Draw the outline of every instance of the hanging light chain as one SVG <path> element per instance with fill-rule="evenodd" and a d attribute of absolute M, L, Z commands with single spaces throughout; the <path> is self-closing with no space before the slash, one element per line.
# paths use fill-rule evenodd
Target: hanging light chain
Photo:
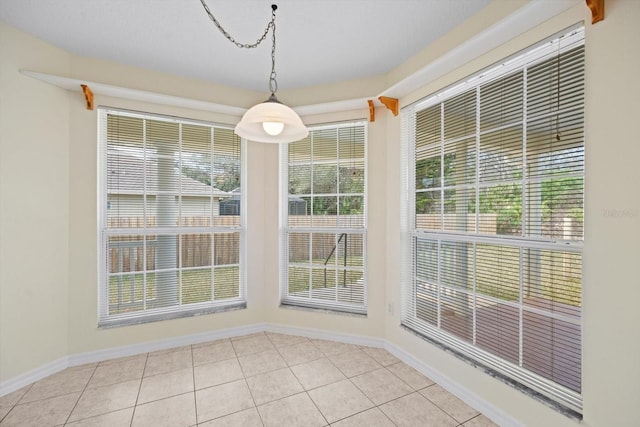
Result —
<path fill-rule="evenodd" d="M 214 16 L 205 2 L 205 0 L 200 0 L 209 18 L 223 35 L 231 42 L 240 48 L 255 48 L 261 44 L 266 38 L 270 30 L 272 31 L 272 42 L 271 57 L 272 65 L 269 80 L 269 88 L 273 96 L 274 95 L 278 87 L 276 78 L 277 76 L 275 69 L 276 32 L 275 15 L 277 7 L 275 4 L 271 5 L 272 11 L 271 19 L 260 38 L 255 43 L 251 44 L 241 43 L 237 41 L 224 29 L 220 23 Z"/>
<path fill-rule="evenodd" d="M 255 43 L 251 44 L 247 44 L 241 43 L 235 40 L 222 26 L 219 22 L 214 16 L 205 2 L 205 0 L 200 0 L 207 14 L 210 19 L 222 34 L 230 41 L 240 48 L 255 48 L 259 45 L 265 40 L 268 33 L 271 27 L 275 27 L 275 5 L 272 5 L 272 18 L 265 29 L 262 35 Z"/>
<path fill-rule="evenodd" d="M 273 96 L 277 91 L 278 87 L 276 78 L 275 63 L 276 38 L 275 11 L 278 7 L 274 4 L 272 7 L 272 20 L 270 24 L 272 24 L 272 45 L 271 54 L 272 66 L 269 81 L 269 88 Z"/>

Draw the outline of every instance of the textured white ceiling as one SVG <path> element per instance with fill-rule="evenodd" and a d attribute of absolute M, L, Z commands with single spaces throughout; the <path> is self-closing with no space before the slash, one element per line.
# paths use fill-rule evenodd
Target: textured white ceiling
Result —
<path fill-rule="evenodd" d="M 209 8 L 232 36 L 242 43 L 253 43 L 262 33 L 270 18 L 272 2 L 278 5 L 276 22 L 277 32 L 276 68 L 280 89 L 290 89 L 378 75 L 389 71 L 483 8 L 489 0 L 208 0 Z M 224 38 L 208 18 L 199 0 L 0 0 L 0 20 L 73 53 L 253 90 L 267 91 L 270 68 L 270 37 L 256 49 L 239 49 Z"/>

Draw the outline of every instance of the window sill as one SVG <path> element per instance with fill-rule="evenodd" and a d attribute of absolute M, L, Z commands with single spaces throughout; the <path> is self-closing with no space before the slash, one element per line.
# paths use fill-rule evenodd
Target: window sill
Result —
<path fill-rule="evenodd" d="M 139 317 L 120 319 L 108 320 L 103 320 L 98 323 L 98 329 L 107 329 L 148 323 L 197 316 L 246 309 L 247 305 L 246 301 L 240 301 L 228 305 L 211 307 L 172 313 L 164 313 L 147 315 Z"/>
<path fill-rule="evenodd" d="M 365 318 L 368 316 L 365 307 L 364 312 L 352 311 L 348 309 L 342 309 L 321 307 L 312 305 L 301 305 L 301 304 L 282 301 L 279 307 L 285 309 L 323 313 L 327 314 L 342 315 L 344 316 Z"/>

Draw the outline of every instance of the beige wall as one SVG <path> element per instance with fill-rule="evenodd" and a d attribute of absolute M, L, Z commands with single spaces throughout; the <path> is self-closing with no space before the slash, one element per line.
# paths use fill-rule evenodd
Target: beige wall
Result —
<path fill-rule="evenodd" d="M 68 352 L 68 313 L 67 300 L 69 277 L 68 265 L 69 217 L 69 95 L 66 91 L 18 74 L 18 68 L 36 69 L 59 74 L 69 73 L 69 55 L 64 52 L 0 23 L 0 332 L 0 382 L 65 356 Z"/>
<path fill-rule="evenodd" d="M 83 97 L 16 74 L 18 67 L 237 106 L 247 106 L 262 99 L 265 94 L 237 90 L 85 58 L 72 57 L 0 23 L 1 63 L 0 97 L 0 181 L 0 382 L 67 355 L 263 322 L 384 338 L 526 425 L 577 426 L 575 422 L 400 329 L 400 124 L 386 109 L 378 108 L 376 121 L 369 126 L 368 186 L 368 243 L 369 313 L 366 318 L 280 308 L 278 293 L 278 147 L 271 145 L 248 143 L 248 309 L 238 311 L 104 330 L 97 330 L 97 181 L 97 112 L 85 110 Z M 640 416 L 636 407 L 640 399 L 640 334 L 636 331 L 640 320 L 640 285 L 635 266 L 640 254 L 640 194 L 635 183 L 640 182 L 640 168 L 635 167 L 640 151 L 634 131 L 638 113 L 640 58 L 636 44 L 640 37 L 640 2 L 633 0 L 607 0 L 607 19 L 592 27 L 588 9 L 582 1 L 572 9 L 401 99 L 403 106 L 577 22 L 587 19 L 586 142 L 587 158 L 584 273 L 584 426 L 640 426 Z M 113 98 L 96 97 L 97 104 L 234 124 L 239 118 Z M 477 20 L 436 42 L 443 53 L 480 28 Z M 367 110 L 306 117 L 307 124 L 367 117 Z M 431 57 L 424 54 L 386 76 L 392 83 Z M 317 91 L 312 89 L 288 92 L 286 100 L 294 105 L 309 102 Z M 339 99 L 343 85 L 324 88 L 318 102 Z M 349 93 L 354 96 L 380 87 L 380 79 L 369 79 Z M 514 7 L 507 1 L 495 10 L 497 17 Z M 52 210 L 42 211 L 42 196 Z M 32 247 L 38 246 L 37 258 L 33 256 Z M 34 118 L 43 126 L 33 126 Z"/>
<path fill-rule="evenodd" d="M 586 187 L 584 277 L 584 333 L 583 364 L 585 419 L 592 425 L 640 425 L 640 331 L 640 311 L 636 303 L 640 300 L 640 276 L 637 269 L 640 256 L 640 171 L 638 165 L 640 146 L 636 129 L 640 112 L 638 101 L 640 97 L 640 50 L 638 44 L 640 37 L 640 2 L 633 0 L 607 1 L 607 20 L 592 27 L 588 26 L 586 60 Z"/>

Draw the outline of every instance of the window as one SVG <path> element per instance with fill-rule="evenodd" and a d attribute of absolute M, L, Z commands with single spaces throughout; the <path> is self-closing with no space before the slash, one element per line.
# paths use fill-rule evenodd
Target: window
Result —
<path fill-rule="evenodd" d="M 203 313 L 246 305 L 243 275 L 244 219 L 238 208 L 242 197 L 241 184 L 242 145 L 232 128 L 189 120 L 102 108 L 99 112 L 100 168 L 100 251 L 102 262 L 99 290 L 99 325 L 106 326 L 134 323 Z"/>
<path fill-rule="evenodd" d="M 286 304 L 366 314 L 366 128 L 364 122 L 337 124 L 312 128 L 308 137 L 300 141 L 282 147 L 282 181 L 281 269 L 282 303 Z"/>
<path fill-rule="evenodd" d="M 402 109 L 402 123 L 407 207 L 405 232 L 407 248 L 402 325 L 509 380 L 563 409 L 581 413 L 581 279 L 583 236 L 584 161 L 583 106 L 584 45 L 582 27 L 555 38 L 429 98 Z"/>

